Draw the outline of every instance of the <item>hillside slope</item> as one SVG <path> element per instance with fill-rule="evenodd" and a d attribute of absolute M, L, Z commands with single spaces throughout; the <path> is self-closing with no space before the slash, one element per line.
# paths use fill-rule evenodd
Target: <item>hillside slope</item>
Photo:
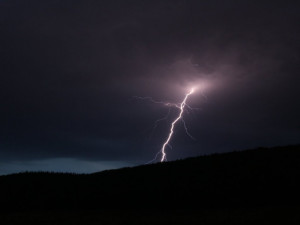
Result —
<path fill-rule="evenodd" d="M 72 209 L 80 210 L 117 208 L 122 209 L 154 209 L 166 207 L 176 209 L 214 209 L 283 206 L 299 206 L 300 174 L 300 145 L 272 148 L 266 148 L 191 158 L 172 162 L 141 166 L 101 172 L 88 175 L 83 175 L 48 173 L 26 173 L 4 176 L 0 176 L 0 195 L 2 211 L 14 211 Z"/>

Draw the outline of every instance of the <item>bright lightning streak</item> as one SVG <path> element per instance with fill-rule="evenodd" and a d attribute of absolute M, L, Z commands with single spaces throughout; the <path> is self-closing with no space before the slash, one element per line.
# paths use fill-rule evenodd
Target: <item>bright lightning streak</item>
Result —
<path fill-rule="evenodd" d="M 168 113 L 165 117 L 162 118 L 157 120 L 154 125 L 153 130 L 154 131 L 160 121 L 166 120 L 169 116 L 171 107 L 174 107 L 180 109 L 179 115 L 176 118 L 171 124 L 171 126 L 169 134 L 160 151 L 156 153 L 155 158 L 145 164 L 149 164 L 153 162 L 157 159 L 160 154 L 161 156 L 160 162 L 161 161 L 162 162 L 167 160 L 166 150 L 165 150 L 167 146 L 171 149 L 172 149 L 170 142 L 174 132 L 174 128 L 177 122 L 180 120 L 182 121 L 186 133 L 191 139 L 195 140 L 195 138 L 189 133 L 185 122 L 183 118 L 183 113 L 186 108 L 187 112 L 195 110 L 199 110 L 199 108 L 193 108 L 189 106 L 186 102 L 187 102 L 189 96 L 194 93 L 195 88 L 192 88 L 185 96 L 185 97 L 181 103 L 172 103 L 161 101 L 157 101 L 155 100 L 151 97 L 142 97 L 134 96 L 134 98 L 144 100 L 148 100 L 156 104 L 162 104 L 162 105 L 170 107 Z"/>
<path fill-rule="evenodd" d="M 172 137 L 174 132 L 174 128 L 176 124 L 182 117 L 186 103 L 187 100 L 190 95 L 193 94 L 194 90 L 194 88 L 193 88 L 186 94 L 184 99 L 180 105 L 180 112 L 177 118 L 172 122 L 169 135 L 168 136 L 168 137 L 164 143 L 160 152 L 162 156 L 160 162 L 166 161 L 166 153 L 165 149 L 167 145 L 168 146 L 170 141 Z M 185 129 L 187 130 L 184 122 L 183 121 Z M 157 155 L 156 156 L 157 158 Z"/>

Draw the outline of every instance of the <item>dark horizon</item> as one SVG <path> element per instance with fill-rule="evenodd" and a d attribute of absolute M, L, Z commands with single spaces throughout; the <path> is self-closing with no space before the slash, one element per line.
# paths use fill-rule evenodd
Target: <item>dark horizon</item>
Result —
<path fill-rule="evenodd" d="M 179 103 L 191 86 L 198 86 L 197 91 L 187 100 L 190 106 L 198 109 L 185 111 L 184 118 L 190 134 L 197 140 L 193 140 L 186 134 L 182 123 L 178 124 L 171 142 L 172 148 L 168 148 L 168 161 L 207 154 L 254 148 L 299 144 L 300 136 L 300 87 L 300 26 L 299 1 L 219 1 L 169 0 L 156 2 L 150 1 L 75 1 L 0 0 L 0 21 L 1 29 L 0 67 L 1 81 L 0 98 L 1 102 L 0 119 L 0 175 L 30 170 L 88 173 L 109 169 L 143 164 L 153 159 L 166 139 L 171 123 L 178 113 L 177 108 L 172 108 L 168 119 L 160 122 L 154 130 L 155 121 L 167 115 L 169 107 L 133 97 L 151 97 L 157 101 Z"/>

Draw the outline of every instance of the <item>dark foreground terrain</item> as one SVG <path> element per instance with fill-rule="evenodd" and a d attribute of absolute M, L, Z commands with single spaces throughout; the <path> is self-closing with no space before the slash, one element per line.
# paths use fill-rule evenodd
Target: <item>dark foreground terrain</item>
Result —
<path fill-rule="evenodd" d="M 25 173 L 6 176 L 0 176 L 0 224 L 134 224 L 295 224 L 300 224 L 300 146 L 290 146 L 286 147 L 267 148 L 192 158 L 178 161 L 102 172 L 88 175 L 63 174 L 51 173 Z"/>

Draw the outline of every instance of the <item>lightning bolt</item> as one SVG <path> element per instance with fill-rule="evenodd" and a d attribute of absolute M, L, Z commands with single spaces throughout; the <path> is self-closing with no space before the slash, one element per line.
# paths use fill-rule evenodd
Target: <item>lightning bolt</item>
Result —
<path fill-rule="evenodd" d="M 189 96 L 194 93 L 194 88 L 192 88 L 185 96 L 184 100 L 181 103 L 179 108 L 180 110 L 180 112 L 177 118 L 172 122 L 169 134 L 161 149 L 161 151 L 159 152 L 158 153 L 155 158 L 156 160 L 157 155 L 160 153 L 161 153 L 162 156 L 160 161 L 162 162 L 167 160 L 166 156 L 166 152 L 165 150 L 166 146 L 169 146 L 169 144 L 173 135 L 174 131 L 174 128 L 177 122 L 181 119 L 182 119 L 183 114 L 185 106 L 186 106 L 186 102 Z M 186 130 L 187 131 L 185 124 L 185 122 L 183 122 Z"/>
<path fill-rule="evenodd" d="M 179 109 L 179 114 L 176 118 L 171 124 L 169 134 L 160 151 L 156 153 L 155 158 L 145 164 L 149 164 L 157 160 L 158 156 L 161 155 L 161 157 L 160 161 L 162 162 L 167 160 L 166 149 L 167 146 L 172 149 L 170 142 L 172 138 L 174 132 L 174 128 L 177 122 L 181 120 L 186 133 L 191 139 L 195 140 L 195 138 L 189 133 L 185 122 L 183 118 L 183 114 L 185 110 L 185 108 L 187 112 L 192 111 L 196 109 L 199 110 L 199 108 L 193 108 L 188 105 L 187 102 L 189 96 L 194 93 L 194 88 L 190 88 L 192 89 L 185 95 L 185 97 L 181 103 L 172 103 L 161 101 L 157 101 L 155 100 L 151 97 L 142 97 L 134 96 L 132 97 L 137 99 L 144 100 L 148 100 L 156 104 L 161 104 L 165 106 L 170 107 L 168 113 L 165 117 L 162 118 L 157 120 L 154 125 L 153 130 L 157 127 L 159 122 L 165 120 L 169 117 L 170 111 L 171 108 L 174 107 Z"/>

